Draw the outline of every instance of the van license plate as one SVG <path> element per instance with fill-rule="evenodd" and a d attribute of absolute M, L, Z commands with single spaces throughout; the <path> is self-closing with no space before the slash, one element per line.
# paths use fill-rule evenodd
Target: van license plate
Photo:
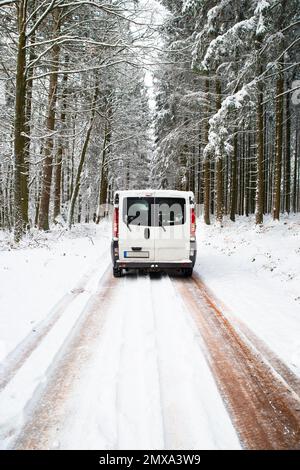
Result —
<path fill-rule="evenodd" d="M 131 251 L 125 251 L 124 253 L 124 257 L 127 258 L 149 258 L 149 252 L 147 251 L 135 251 L 137 252 Z"/>

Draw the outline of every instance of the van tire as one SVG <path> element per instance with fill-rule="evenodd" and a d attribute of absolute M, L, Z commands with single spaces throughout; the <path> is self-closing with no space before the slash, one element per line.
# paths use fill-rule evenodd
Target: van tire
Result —
<path fill-rule="evenodd" d="M 113 275 L 115 278 L 119 278 L 122 277 L 122 269 L 118 268 L 115 268 L 114 266 L 113 271 Z"/>
<path fill-rule="evenodd" d="M 187 278 L 192 276 L 193 272 L 193 268 L 185 268 L 182 270 L 183 276 Z"/>

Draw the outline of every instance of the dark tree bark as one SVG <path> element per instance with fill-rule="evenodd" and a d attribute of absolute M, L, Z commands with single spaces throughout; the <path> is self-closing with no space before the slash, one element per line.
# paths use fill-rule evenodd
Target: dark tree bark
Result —
<path fill-rule="evenodd" d="M 210 205 L 211 187 L 211 178 L 210 157 L 206 156 L 203 166 L 204 168 L 204 222 L 208 225 L 210 225 L 210 211 L 211 209 Z M 210 111 L 209 102 L 210 97 L 209 96 L 209 81 L 210 80 L 206 79 L 205 84 L 205 96 L 207 101 L 206 110 L 206 115 L 204 131 L 204 145 L 208 145 L 209 125 L 209 115 Z"/>
<path fill-rule="evenodd" d="M 256 182 L 256 209 L 255 207 L 256 224 L 263 224 L 264 193 L 264 128 L 263 105 L 263 86 L 260 80 L 257 85 L 257 96 L 256 115 L 257 119 L 256 126 L 256 141 L 257 145 L 256 166 L 257 171 Z M 262 72 L 262 67 L 260 63 L 258 65 L 258 76 L 260 76 Z"/>
<path fill-rule="evenodd" d="M 216 159 L 215 166 L 216 175 L 215 178 L 215 187 L 216 209 L 216 220 L 221 223 L 223 219 L 224 207 L 224 197 L 223 190 L 224 192 L 223 183 L 223 156 L 221 155 Z M 219 78 L 216 81 L 216 108 L 217 110 L 221 108 L 221 84 Z"/>
<path fill-rule="evenodd" d="M 291 120 L 290 111 L 290 97 L 288 94 L 286 97 L 286 139 L 285 162 L 285 209 L 287 213 L 290 213 L 291 199 L 291 123 L 290 118 Z"/>
<path fill-rule="evenodd" d="M 189 184 L 189 190 L 193 192 L 195 195 L 195 170 L 196 154 L 195 147 L 193 144 L 191 151 L 190 173 Z"/>
<path fill-rule="evenodd" d="M 237 210 L 237 157 L 238 147 L 237 134 L 235 134 L 234 139 L 234 149 L 232 158 L 231 173 L 230 197 L 230 218 L 234 223 L 235 221 L 235 217 Z"/>
<path fill-rule="evenodd" d="M 26 118 L 26 32 L 27 10 L 27 0 L 22 0 L 17 4 L 18 26 L 18 42 L 17 61 L 15 107 L 14 136 L 14 227 L 14 236 L 16 241 L 19 241 L 25 231 L 28 220 L 28 214 L 26 210 L 28 206 L 27 185 L 27 167 L 25 162 L 26 152 L 25 128 Z"/>
<path fill-rule="evenodd" d="M 54 44 L 52 50 L 52 73 L 50 76 L 49 85 L 48 106 L 48 110 L 46 124 L 47 131 L 49 136 L 46 138 L 45 147 L 45 156 L 43 165 L 42 186 L 42 190 L 40 204 L 38 226 L 40 230 L 49 230 L 49 211 L 51 190 L 53 167 L 53 135 L 55 128 L 55 120 L 57 96 L 58 73 L 59 63 L 60 47 L 58 44 Z M 54 39 L 58 35 L 60 30 L 61 14 L 58 9 L 53 11 L 53 35 Z"/>
<path fill-rule="evenodd" d="M 70 203 L 68 215 L 68 226 L 70 230 L 73 222 L 75 206 L 80 189 L 82 172 L 86 157 L 88 147 L 94 123 L 95 118 L 96 108 L 98 93 L 98 87 L 96 84 L 94 96 L 91 105 L 91 114 L 89 123 L 84 143 L 81 152 L 80 159 L 75 179 L 72 193 Z"/>
<path fill-rule="evenodd" d="M 292 202 L 293 212 L 296 213 L 298 204 L 297 205 L 298 195 L 298 164 L 299 166 L 298 159 L 298 154 L 300 147 L 299 141 L 300 139 L 300 133 L 298 128 L 297 126 L 295 141 L 294 163 L 293 184 L 293 195 Z"/>
<path fill-rule="evenodd" d="M 188 158 L 189 148 L 187 143 L 184 143 L 184 144 L 181 149 L 180 162 L 180 169 L 178 185 L 178 189 L 182 191 L 187 191 L 189 188 L 189 168 L 188 163 L 189 159 Z M 184 127 L 187 127 L 189 122 L 187 117 L 185 117 L 184 120 Z"/>
<path fill-rule="evenodd" d="M 62 163 L 64 148 L 63 139 L 66 137 L 60 137 L 57 151 L 56 160 L 55 173 L 54 196 L 54 203 L 53 218 L 54 222 L 59 215 L 61 210 L 61 199 L 62 177 Z M 61 100 L 61 105 L 62 107 L 60 119 L 60 123 L 61 131 L 63 131 L 65 126 L 66 116 L 66 111 L 67 105 L 66 101 L 68 76 L 66 73 L 63 77 L 63 82 L 62 86 L 63 88 Z M 67 55 L 65 62 L 68 63 L 68 57 Z"/>
<path fill-rule="evenodd" d="M 281 190 L 282 168 L 282 156 L 283 134 L 283 101 L 284 79 L 283 74 L 281 71 L 277 80 L 276 93 L 277 97 L 276 100 L 276 134 L 275 157 L 275 169 L 274 192 L 274 199 L 273 216 L 274 220 L 279 220 L 280 215 L 281 197 Z"/>
<path fill-rule="evenodd" d="M 103 144 L 101 164 L 101 170 L 100 177 L 98 198 L 97 217 L 97 223 L 99 223 L 102 217 L 107 216 L 106 211 L 103 211 L 103 207 L 106 203 L 107 199 L 108 183 L 108 163 L 109 149 L 111 142 L 112 133 L 111 129 L 112 107 L 110 101 L 107 104 L 107 118 L 105 123 Z M 129 160 L 127 165 L 127 172 L 126 177 L 127 181 L 126 184 L 129 185 L 129 176 L 130 178 L 129 170 Z"/>
<path fill-rule="evenodd" d="M 245 156 L 244 161 L 245 159 L 244 167 L 245 165 L 245 177 L 244 182 L 245 180 L 244 195 L 245 193 L 244 200 L 244 211 L 246 216 L 248 217 L 250 212 L 250 196 L 251 192 L 250 187 L 250 171 L 251 167 L 250 162 L 250 135 L 244 140 L 246 140 L 245 145 Z"/>
<path fill-rule="evenodd" d="M 35 43 L 36 35 L 36 31 L 35 29 L 30 38 L 30 45 L 28 61 L 28 67 L 26 93 L 26 102 L 25 125 L 25 148 L 24 171 L 23 175 L 24 179 L 23 213 L 23 217 L 26 225 L 29 225 L 28 213 L 29 205 L 29 192 L 28 183 L 30 167 L 30 146 L 31 138 L 30 140 L 31 126 L 32 104 L 33 87 L 33 83 L 34 67 L 32 64 L 35 58 L 35 53 L 33 44 Z M 36 1 L 34 0 L 30 5 L 29 15 L 30 13 L 34 24 L 36 20 Z"/>

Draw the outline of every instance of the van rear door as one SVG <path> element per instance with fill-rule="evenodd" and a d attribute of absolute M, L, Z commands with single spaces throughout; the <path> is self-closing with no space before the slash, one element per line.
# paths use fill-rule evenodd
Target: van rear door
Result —
<path fill-rule="evenodd" d="M 150 196 L 129 196 L 123 195 L 120 200 L 119 225 L 119 257 L 120 261 L 132 262 L 142 261 L 140 262 L 154 261 L 155 257 L 155 227 L 151 226 L 151 221 L 153 216 L 154 204 L 154 197 Z"/>
<path fill-rule="evenodd" d="M 159 262 L 166 261 L 175 262 L 188 261 L 189 259 L 190 247 L 190 226 L 189 203 L 189 199 L 188 194 L 176 197 L 156 197 L 155 200 L 156 211 L 158 218 L 156 239 L 155 242 L 155 261 Z"/>

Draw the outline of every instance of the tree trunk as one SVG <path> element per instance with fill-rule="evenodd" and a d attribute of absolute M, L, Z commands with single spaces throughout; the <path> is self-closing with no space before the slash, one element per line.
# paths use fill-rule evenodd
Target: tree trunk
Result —
<path fill-rule="evenodd" d="M 223 162 L 221 157 L 219 157 L 216 161 L 216 180 L 215 184 L 216 184 L 215 188 L 216 194 L 216 220 L 221 223 L 222 223 L 223 217 Z"/>
<path fill-rule="evenodd" d="M 29 204 L 29 192 L 28 183 L 30 167 L 30 142 L 31 124 L 32 106 L 33 84 L 34 65 L 29 65 L 27 77 L 26 96 L 26 103 L 25 126 L 25 150 L 24 171 L 23 175 L 24 179 L 23 213 L 24 220 L 28 226 L 29 224 L 28 214 Z M 34 31 L 30 39 L 30 48 L 29 52 L 28 65 L 35 59 L 34 45 L 36 36 L 36 32 Z M 31 12 L 33 24 L 36 20 L 36 2 L 35 0 L 30 4 L 30 8 L 29 15 Z"/>
<path fill-rule="evenodd" d="M 204 220 L 205 224 L 210 225 L 210 194 L 211 190 L 210 173 L 210 159 L 207 155 L 204 160 L 204 165 L 203 163 L 204 171 Z M 204 133 L 204 145 L 208 145 L 209 127 L 209 114 L 210 110 L 209 105 L 209 81 L 210 80 L 206 79 L 205 84 L 205 96 L 207 101 L 206 112 L 205 128 Z"/>
<path fill-rule="evenodd" d="M 288 94 L 286 97 L 286 141 L 285 164 L 285 209 L 287 213 L 290 213 L 291 199 L 291 137 L 290 104 L 290 97 Z"/>
<path fill-rule="evenodd" d="M 219 156 L 216 160 L 215 170 L 216 172 L 215 182 L 216 200 L 216 220 L 221 223 L 223 219 L 224 204 L 223 195 L 223 156 Z M 216 81 L 216 108 L 217 110 L 221 108 L 221 84 L 219 78 Z"/>
<path fill-rule="evenodd" d="M 76 202 L 80 187 L 82 171 L 86 155 L 88 146 L 90 140 L 90 136 L 92 131 L 94 121 L 94 117 L 93 117 L 90 122 L 89 126 L 81 153 L 80 160 L 75 179 L 72 196 L 71 197 L 70 205 L 68 215 L 68 226 L 70 230 L 73 222 L 74 211 Z"/>
<path fill-rule="evenodd" d="M 274 193 L 274 199 L 273 216 L 274 220 L 279 220 L 280 215 L 281 197 L 281 189 L 282 167 L 282 154 L 283 132 L 283 98 L 282 94 L 284 90 L 284 81 L 283 74 L 281 71 L 277 80 L 276 93 L 277 96 L 276 101 L 276 135 L 275 158 L 275 170 Z"/>
<path fill-rule="evenodd" d="M 250 210 L 250 172 L 251 168 L 250 159 L 250 138 L 248 135 L 245 140 L 245 144 L 246 148 L 244 156 L 247 159 L 244 161 L 245 171 L 245 180 L 244 195 L 245 193 L 244 202 L 244 210 L 245 214 L 248 218 Z"/>
<path fill-rule="evenodd" d="M 195 170 L 196 158 L 196 154 L 195 145 L 193 145 L 191 149 L 191 160 L 189 184 L 189 190 L 193 192 L 195 195 L 195 182 L 196 184 L 195 177 Z"/>
<path fill-rule="evenodd" d="M 45 144 L 45 156 L 43 165 L 42 188 L 38 226 L 40 230 L 49 230 L 49 212 L 51 188 L 53 168 L 53 134 L 55 127 L 55 112 L 57 97 L 57 89 L 59 61 L 60 48 L 58 44 L 54 44 L 52 50 L 52 73 L 50 76 L 49 84 L 48 107 L 48 112 L 46 124 L 48 135 Z M 60 30 L 60 13 L 58 9 L 53 10 L 53 37 L 56 37 Z"/>
<path fill-rule="evenodd" d="M 60 213 L 61 209 L 61 199 L 62 177 L 62 163 L 64 147 L 63 142 L 64 137 L 60 136 L 58 148 L 56 158 L 55 177 L 54 192 L 54 200 L 53 221 L 55 222 Z M 62 133 L 64 130 L 66 118 L 66 105 L 67 86 L 68 76 L 66 73 L 63 78 L 63 82 L 62 100 L 61 106 L 62 106 L 60 127 Z M 68 63 L 68 58 L 67 56 L 65 62 Z"/>
<path fill-rule="evenodd" d="M 234 150 L 232 159 L 231 174 L 231 180 L 230 191 L 231 195 L 230 202 L 230 218 L 234 223 L 235 221 L 235 216 L 237 209 L 237 149 L 238 151 L 237 144 L 237 133 L 234 137 Z"/>
<path fill-rule="evenodd" d="M 180 171 L 179 175 L 180 179 L 178 182 L 178 189 L 181 191 L 188 191 L 189 189 L 189 169 L 188 164 L 189 158 L 188 160 L 189 148 L 188 143 L 183 143 L 185 144 L 181 147 L 180 158 Z M 184 120 L 184 127 L 188 126 L 189 122 L 187 117 L 185 117 Z"/>
<path fill-rule="evenodd" d="M 296 213 L 297 211 L 297 207 L 298 179 L 298 154 L 300 146 L 299 143 L 300 138 L 299 140 L 300 134 L 297 126 L 295 140 L 294 165 L 293 182 L 293 198 L 292 202 L 293 212 Z"/>
<path fill-rule="evenodd" d="M 101 217 L 105 217 L 106 211 L 102 208 L 106 203 L 107 199 L 108 181 L 107 155 L 107 146 L 109 145 L 111 138 L 111 134 L 107 127 L 105 127 L 105 135 L 103 145 L 100 180 L 99 189 L 98 203 L 97 212 L 97 224 L 101 221 Z M 127 171 L 127 185 L 129 185 L 129 171 Z"/>
<path fill-rule="evenodd" d="M 26 119 L 26 71 L 26 34 L 27 4 L 27 0 L 22 0 L 18 5 L 18 27 L 19 33 L 18 42 L 17 63 L 15 101 L 14 139 L 14 226 L 14 235 L 15 241 L 19 241 L 25 231 L 28 220 L 28 214 L 26 214 L 27 199 L 27 170 L 25 162 L 26 148 L 26 143 L 24 135 Z"/>
<path fill-rule="evenodd" d="M 127 159 L 126 166 L 126 176 L 125 189 L 128 190 L 129 190 L 130 186 L 130 161 L 131 160 Z M 102 180 L 102 173 L 100 177 Z M 102 162 L 103 160 L 103 155 L 102 157 Z M 102 170 L 102 167 L 101 168 Z"/>
<path fill-rule="evenodd" d="M 241 213 L 239 214 L 244 215 L 245 211 L 246 194 L 247 190 L 246 179 L 247 170 L 245 154 L 246 156 L 246 149 L 245 134 L 243 131 L 242 139 L 242 143 L 241 156 L 236 163 L 237 169 L 238 167 L 238 162 L 240 162 L 240 167 L 241 171 L 240 176 L 241 183 L 240 188 L 240 207 L 238 210 L 236 206 L 236 213 Z M 238 178 L 237 180 L 237 188 L 238 186 Z M 238 153 L 237 156 L 238 158 Z"/>
<path fill-rule="evenodd" d="M 98 93 L 98 86 L 95 87 L 95 92 L 92 103 L 91 107 L 92 111 L 91 112 L 91 116 L 87 132 L 84 143 L 82 149 L 79 163 L 73 187 L 73 192 L 72 192 L 70 204 L 68 214 L 68 226 L 70 230 L 73 222 L 74 212 L 77 197 L 79 193 L 81 181 L 81 176 L 86 156 L 91 134 L 93 128 L 95 116 L 96 109 L 96 105 Z"/>
<path fill-rule="evenodd" d="M 111 117 L 112 111 L 111 106 L 112 105 L 108 104 L 107 120 L 105 125 L 103 147 L 102 153 L 101 170 L 100 180 L 99 187 L 98 204 L 97 211 L 97 217 L 96 222 L 99 223 L 102 217 L 106 215 L 106 211 L 102 210 L 104 205 L 105 205 L 107 200 L 108 180 L 108 167 L 107 163 L 108 151 L 109 145 L 111 141 Z M 129 186 L 129 165 L 127 171 L 127 183 Z"/>
<path fill-rule="evenodd" d="M 256 183 L 256 197 L 255 202 L 256 206 L 255 210 L 256 224 L 263 224 L 264 191 L 264 129 L 263 106 L 263 86 L 261 80 L 257 85 L 257 94 L 256 117 L 256 131 L 257 135 L 256 139 L 257 143 L 256 168 L 257 172 Z M 258 70 L 258 76 L 260 76 L 262 72 L 262 67 L 259 63 Z"/>

